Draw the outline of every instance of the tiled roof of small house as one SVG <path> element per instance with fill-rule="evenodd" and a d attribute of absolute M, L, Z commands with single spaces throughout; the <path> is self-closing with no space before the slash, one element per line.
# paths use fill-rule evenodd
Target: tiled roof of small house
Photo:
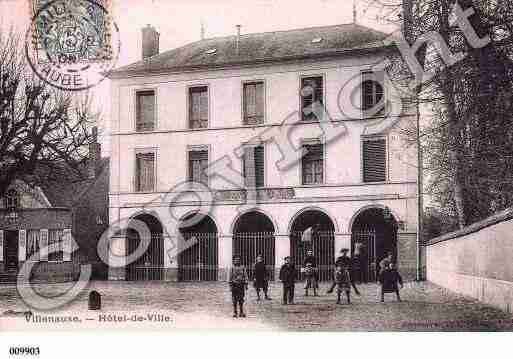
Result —
<path fill-rule="evenodd" d="M 87 177 L 86 171 L 84 170 L 83 177 L 79 179 L 77 178 L 76 174 L 71 173 L 69 178 L 63 178 L 59 181 L 50 181 L 41 186 L 42 189 L 45 195 L 53 207 L 64 207 L 71 208 L 73 205 L 83 194 L 97 179 L 99 174 L 104 170 L 108 170 L 109 158 L 102 158 L 97 170 L 97 177 L 92 179 Z"/>
<path fill-rule="evenodd" d="M 233 65 L 239 65 L 265 63 L 288 60 L 296 60 L 337 55 L 358 50 L 363 50 L 383 48 L 387 34 L 356 24 L 344 24 L 338 25 L 249 34 L 241 34 L 239 44 L 239 50 L 236 49 L 236 35 L 204 39 L 154 56 L 117 69 L 110 73 L 110 78 L 121 78 L 125 76 L 199 69 L 205 69 Z"/>

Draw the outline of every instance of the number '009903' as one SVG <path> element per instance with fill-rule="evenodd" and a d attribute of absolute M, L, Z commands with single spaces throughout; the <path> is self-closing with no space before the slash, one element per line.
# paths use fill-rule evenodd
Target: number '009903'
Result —
<path fill-rule="evenodd" d="M 32 346 L 23 347 L 19 346 L 21 347 L 10 347 L 9 350 L 9 354 L 12 356 L 36 356 L 40 355 L 40 351 L 39 347 L 30 347 Z"/>

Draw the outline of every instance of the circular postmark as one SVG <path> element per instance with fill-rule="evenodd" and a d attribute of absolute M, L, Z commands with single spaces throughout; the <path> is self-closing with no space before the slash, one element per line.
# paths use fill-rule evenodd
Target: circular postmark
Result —
<path fill-rule="evenodd" d="M 88 89 L 96 85 L 106 78 L 115 65 L 119 56 L 120 47 L 119 30 L 108 11 L 110 0 L 31 0 L 33 17 L 25 38 L 25 47 L 27 60 L 35 74 L 44 81 L 57 88 L 69 91 L 78 91 Z"/>

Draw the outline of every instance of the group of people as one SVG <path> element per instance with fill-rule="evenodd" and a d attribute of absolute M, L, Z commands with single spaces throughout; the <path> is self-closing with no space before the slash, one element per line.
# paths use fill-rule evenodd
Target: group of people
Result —
<path fill-rule="evenodd" d="M 354 260 L 348 256 L 349 249 L 344 248 L 335 263 L 335 268 L 332 284 L 327 293 L 333 293 L 336 287 L 337 304 L 341 304 L 341 298 L 344 294 L 347 302 L 351 304 L 351 287 L 358 296 L 360 293 L 353 279 L 355 271 Z M 239 256 L 234 256 L 233 265 L 230 271 L 229 280 L 233 303 L 234 317 L 246 317 L 244 310 L 244 302 L 245 294 L 248 289 L 249 278 L 245 267 L 241 265 Z M 392 253 L 388 253 L 386 257 L 379 262 L 380 267 L 378 276 L 381 286 L 381 302 L 384 302 L 384 293 L 395 293 L 398 301 L 401 301 L 399 287 L 403 288 L 403 281 L 395 266 Z M 279 278 L 283 285 L 282 300 L 283 305 L 294 304 L 295 284 L 297 280 L 297 271 L 289 256 L 284 259 L 284 264 L 280 267 Z M 314 296 L 318 296 L 319 284 L 317 261 L 312 251 L 308 250 L 301 269 L 305 276 L 305 296 L 309 296 L 309 289 L 313 290 Z M 261 291 L 263 292 L 265 300 L 271 300 L 268 291 L 269 274 L 262 256 L 258 254 L 256 262 L 253 268 L 254 276 L 253 284 L 257 294 L 257 300 L 261 301 Z"/>

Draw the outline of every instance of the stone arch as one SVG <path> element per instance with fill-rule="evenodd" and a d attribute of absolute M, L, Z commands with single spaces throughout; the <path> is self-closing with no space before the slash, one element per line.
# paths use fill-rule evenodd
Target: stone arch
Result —
<path fill-rule="evenodd" d="M 331 221 L 333 223 L 334 229 L 335 232 L 339 232 L 340 228 L 336 219 L 330 212 L 320 207 L 316 206 L 310 206 L 303 208 L 295 213 L 292 217 L 288 224 L 287 233 L 290 233 L 295 220 L 299 217 L 305 212 L 310 211 L 317 211 L 321 212 L 327 216 Z"/>
<path fill-rule="evenodd" d="M 160 280 L 163 278 L 164 260 L 164 246 L 163 235 L 164 229 L 160 220 L 153 213 L 141 211 L 130 216 L 130 220 L 136 220 L 144 222 L 147 225 L 150 232 L 149 245 L 145 252 L 137 259 L 125 267 L 127 280 Z M 137 232 L 128 228 L 126 232 L 127 243 L 126 244 L 126 254 L 128 255 L 136 250 L 142 240 Z"/>
<path fill-rule="evenodd" d="M 230 226 L 230 234 L 234 234 L 235 227 L 240 218 L 241 218 L 245 215 L 252 212 L 257 212 L 265 216 L 269 219 L 272 224 L 274 228 L 274 233 L 279 233 L 279 228 L 277 223 L 272 215 L 266 211 L 263 210 L 259 208 L 253 208 L 242 212 L 237 215 L 232 222 Z"/>

